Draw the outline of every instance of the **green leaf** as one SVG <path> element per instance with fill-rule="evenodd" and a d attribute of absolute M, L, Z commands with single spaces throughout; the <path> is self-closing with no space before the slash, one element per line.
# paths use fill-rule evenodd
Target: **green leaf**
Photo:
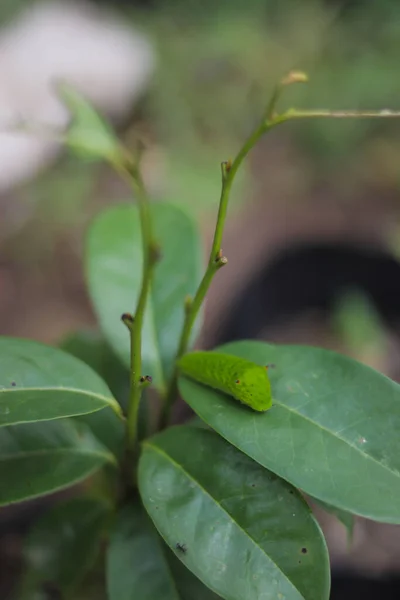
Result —
<path fill-rule="evenodd" d="M 209 426 L 196 415 L 190 419 L 189 420 L 186 424 L 192 427 L 196 427 L 203 428 L 208 430 L 210 429 Z"/>
<path fill-rule="evenodd" d="M 182 426 L 171 428 L 145 442 L 139 464 L 139 488 L 144 505 L 161 534 L 180 560 L 206 585 L 222 597 L 231 600 L 274 598 L 321 600 L 329 596 L 329 562 L 324 538 L 306 502 L 294 488 L 247 457 L 214 433 L 200 428 Z"/>
<path fill-rule="evenodd" d="M 107 587 L 109 600 L 158 600 L 217 600 L 219 597 L 206 587 L 179 561 L 165 544 L 154 527 L 147 514 L 139 503 L 132 503 L 122 508 L 117 517 L 107 553 Z"/>
<path fill-rule="evenodd" d="M 207 587 L 178 559 L 168 547 L 166 551 L 168 564 L 173 578 L 174 578 L 179 594 L 179 598 L 182 600 L 217 600 L 221 598 Z"/>
<path fill-rule="evenodd" d="M 85 574 L 94 564 L 99 552 L 101 539 L 108 520 L 111 514 L 111 508 L 109 504 L 98 499 L 87 497 L 69 499 L 54 506 L 38 520 L 30 531 L 24 545 L 23 552 L 27 567 L 22 583 L 22 588 L 25 592 L 27 599 L 34 590 L 39 590 L 45 584 L 51 583 L 53 587 L 66 594 L 71 593 L 82 580 Z"/>
<path fill-rule="evenodd" d="M 186 295 L 194 293 L 201 276 L 201 264 L 200 245 L 196 228 L 187 215 L 179 209 L 169 204 L 156 204 L 152 209 L 155 238 L 161 249 L 161 259 L 156 266 L 151 294 L 145 316 L 143 339 L 143 375 L 152 375 L 154 384 L 161 388 L 171 372 L 184 319 L 184 302 Z M 125 364 L 129 367 L 129 333 L 119 318 L 125 312 L 134 312 L 141 285 L 142 273 L 142 251 L 140 222 L 137 207 L 129 205 L 119 205 L 101 213 L 94 222 L 89 233 L 87 257 L 87 269 L 90 294 L 102 329 L 109 343 Z"/>
<path fill-rule="evenodd" d="M 101 411 L 76 417 L 73 419 L 75 422 L 82 423 L 89 428 L 96 438 L 102 444 L 119 460 L 122 456 L 125 448 L 126 440 L 126 427 L 124 423 L 112 410 L 107 408 Z"/>
<path fill-rule="evenodd" d="M 111 349 L 100 333 L 96 331 L 85 330 L 76 332 L 65 339 L 61 342 L 61 348 L 87 364 L 102 377 L 121 406 L 126 410 L 129 387 L 129 373 Z M 125 423 L 109 408 L 100 411 L 79 417 L 76 419 L 85 423 L 90 428 L 97 438 L 119 458 L 121 457 L 125 446 Z M 140 410 L 143 411 L 145 403 L 141 403 Z"/>
<path fill-rule="evenodd" d="M 182 377 L 179 382 L 180 391 L 185 400 L 204 421 L 240 450 L 311 496 L 343 510 L 379 521 L 400 524 L 400 385 L 366 366 L 333 352 L 310 347 L 269 345 L 261 342 L 239 342 L 225 345 L 221 350 L 249 359 L 262 365 L 272 363 L 276 366 L 269 371 L 274 405 L 266 414 L 255 414 L 226 396 Z"/>
<path fill-rule="evenodd" d="M 80 156 L 98 159 L 104 159 L 113 163 L 120 162 L 122 157 L 120 144 L 115 134 L 109 126 L 99 115 L 87 100 L 75 89 L 67 83 L 63 82 L 57 84 L 57 90 L 60 97 L 71 113 L 72 118 L 64 140 L 67 145 Z"/>
<path fill-rule="evenodd" d="M 78 330 L 61 341 L 60 348 L 84 362 L 88 365 L 106 382 L 112 393 L 124 410 L 127 408 L 127 400 L 129 393 L 129 371 L 121 362 L 101 333 L 96 330 L 87 330 Z"/>
<path fill-rule="evenodd" d="M 0 506 L 48 494 L 72 485 L 86 478 L 107 463 L 115 464 L 115 458 L 107 449 L 96 440 L 88 428 L 72 420 L 62 420 L 0 428 Z"/>
<path fill-rule="evenodd" d="M 106 407 L 110 407 L 119 415 L 122 411 L 107 386 L 97 374 L 85 364 L 66 353 L 58 349 L 28 340 L 2 337 L 0 343 L 0 426 L 56 419 L 98 411 Z"/>
<path fill-rule="evenodd" d="M 118 515 L 110 541 L 107 556 L 107 587 L 109 600 L 181 600 L 170 572 L 163 550 L 161 541 L 155 529 L 140 505 L 132 504 L 124 507 Z"/>

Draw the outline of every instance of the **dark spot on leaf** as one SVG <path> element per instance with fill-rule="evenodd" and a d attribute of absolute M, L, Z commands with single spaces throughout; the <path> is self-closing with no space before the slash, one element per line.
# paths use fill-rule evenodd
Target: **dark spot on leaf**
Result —
<path fill-rule="evenodd" d="M 301 564 L 301 560 L 300 561 L 299 559 L 298 564 Z"/>
<path fill-rule="evenodd" d="M 289 493 L 293 495 L 294 493 L 294 491 L 293 490 L 289 490 Z"/>
<path fill-rule="evenodd" d="M 14 381 L 12 381 L 11 384 L 11 386 L 15 387 L 16 386 L 16 382 Z"/>
<path fill-rule="evenodd" d="M 254 489 L 255 485 L 254 483 L 250 485 L 252 486 L 250 487 L 253 487 Z"/>
<path fill-rule="evenodd" d="M 240 380 L 236 380 L 235 382 L 236 384 L 240 384 Z"/>
<path fill-rule="evenodd" d="M 306 547 L 302 547 L 301 549 L 301 553 L 304 554 L 306 554 L 308 552 Z"/>

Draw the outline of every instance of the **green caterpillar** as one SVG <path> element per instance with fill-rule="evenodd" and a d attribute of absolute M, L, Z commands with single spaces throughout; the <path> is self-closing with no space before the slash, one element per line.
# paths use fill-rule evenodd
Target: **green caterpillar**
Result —
<path fill-rule="evenodd" d="M 227 394 L 256 411 L 263 412 L 271 408 L 272 402 L 270 383 L 267 372 L 267 367 L 263 367 L 242 358 L 227 354 L 205 351 L 196 351 L 184 355 L 178 362 L 178 368 L 182 374 L 198 382 L 202 383 Z"/>

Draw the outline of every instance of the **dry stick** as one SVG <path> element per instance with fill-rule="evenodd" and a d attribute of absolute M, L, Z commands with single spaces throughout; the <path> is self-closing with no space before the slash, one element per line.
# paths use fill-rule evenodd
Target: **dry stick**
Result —
<path fill-rule="evenodd" d="M 294 83 L 308 81 L 304 73 L 290 73 L 276 88 L 273 93 L 262 122 L 252 133 L 232 163 L 228 162 L 222 163 L 222 187 L 217 220 L 213 243 L 206 272 L 192 301 L 185 303 L 186 315 L 176 358 L 177 361 L 187 351 L 193 326 L 214 276 L 219 269 L 227 263 L 227 259 L 222 255 L 221 245 L 231 188 L 236 174 L 244 159 L 261 136 L 277 125 L 293 119 L 318 118 L 400 118 L 400 112 L 387 109 L 377 111 L 331 110 L 302 110 L 290 109 L 281 114 L 275 114 L 275 107 L 285 86 Z M 169 422 L 172 406 L 178 395 L 177 380 L 179 370 L 175 367 L 166 396 L 161 419 L 161 427 L 165 427 Z"/>

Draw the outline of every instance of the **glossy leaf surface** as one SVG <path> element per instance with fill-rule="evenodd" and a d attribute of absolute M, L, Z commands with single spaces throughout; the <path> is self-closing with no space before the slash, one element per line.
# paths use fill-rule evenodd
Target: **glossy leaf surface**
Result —
<path fill-rule="evenodd" d="M 115 458 L 93 435 L 87 427 L 68 419 L 21 425 L 0 428 L 0 506 L 48 494 L 72 485 L 86 478 L 107 463 L 115 464 Z"/>
<path fill-rule="evenodd" d="M 85 329 L 77 331 L 65 338 L 60 345 L 61 349 L 67 352 L 88 365 L 105 381 L 112 393 L 124 410 L 127 408 L 127 400 L 129 393 L 129 371 L 111 348 L 101 333 L 96 330 Z"/>
<path fill-rule="evenodd" d="M 113 352 L 100 333 L 86 330 L 77 332 L 62 341 L 61 348 L 87 364 L 106 382 L 114 396 L 124 410 L 126 410 L 129 390 L 129 372 Z M 92 431 L 98 439 L 118 457 L 121 457 L 125 443 L 125 423 L 112 409 L 107 408 L 103 410 L 76 418 L 89 426 Z M 143 402 L 140 409 L 143 410 Z"/>
<path fill-rule="evenodd" d="M 143 375 L 152 375 L 154 384 L 161 388 L 171 372 L 173 359 L 176 352 L 184 316 L 184 302 L 187 295 L 194 293 L 201 275 L 201 264 L 200 245 L 195 225 L 185 213 L 170 204 L 156 204 L 152 209 L 155 241 L 160 245 L 161 257 L 155 268 L 153 285 L 145 317 L 143 336 Z M 134 312 L 142 281 L 142 247 L 139 214 L 136 206 L 121 205 L 102 212 L 94 222 L 89 233 L 87 255 L 87 269 L 90 294 L 102 329 L 107 339 L 127 367 L 129 364 L 129 334 L 120 317 L 125 312 Z"/>
<path fill-rule="evenodd" d="M 205 422 L 243 452 L 310 495 L 340 509 L 379 521 L 400 523 L 400 386 L 381 374 L 351 359 L 333 352 L 311 347 L 270 345 L 260 342 L 238 342 L 223 346 L 220 350 L 243 357 L 263 365 L 274 363 L 275 367 L 269 370 L 274 407 L 265 414 L 254 414 L 222 394 L 183 378 L 179 382 L 180 391 L 186 401 Z"/>
<path fill-rule="evenodd" d="M 144 442 L 139 465 L 139 488 L 146 509 L 163 537 L 179 559 L 209 588 L 226 600 L 253 600 L 279 598 L 293 599 L 322 600 L 329 597 L 329 564 L 324 538 L 306 502 L 294 488 L 250 459 L 213 432 L 196 427 L 181 426 L 171 428 Z"/>
<path fill-rule="evenodd" d="M 166 549 L 167 562 L 179 592 L 179 598 L 182 600 L 217 600 L 222 598 L 204 585 L 174 554 L 166 545 L 162 542 Z"/>
<path fill-rule="evenodd" d="M 0 426 L 39 421 L 43 421 L 90 413 L 109 407 L 119 414 L 120 408 L 104 381 L 88 366 L 61 350 L 29 340 L 3 337 L 0 341 Z"/>
<path fill-rule="evenodd" d="M 124 507 L 117 516 L 107 554 L 107 588 L 109 600 L 169 600 L 181 600 L 173 578 L 170 572 L 162 546 L 162 541 L 147 515 L 141 506 L 137 504 L 132 504 Z"/>

